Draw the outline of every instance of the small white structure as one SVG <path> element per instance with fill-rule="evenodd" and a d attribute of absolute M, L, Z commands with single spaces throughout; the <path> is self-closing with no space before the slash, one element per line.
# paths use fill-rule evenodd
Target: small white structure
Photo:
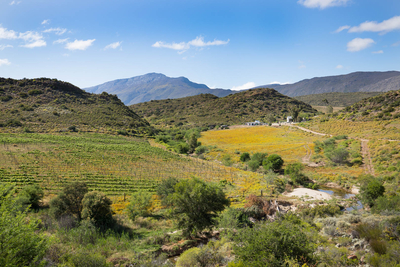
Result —
<path fill-rule="evenodd" d="M 292 116 L 288 116 L 287 119 L 287 123 L 289 123 L 293 122 L 293 120 Z"/>
<path fill-rule="evenodd" d="M 246 122 L 246 125 L 250 126 L 261 125 L 263 124 L 259 121 L 257 120 L 253 122 Z"/>

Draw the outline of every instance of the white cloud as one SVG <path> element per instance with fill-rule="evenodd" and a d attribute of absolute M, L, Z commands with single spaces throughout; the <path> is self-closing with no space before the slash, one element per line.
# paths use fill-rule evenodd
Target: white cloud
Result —
<path fill-rule="evenodd" d="M 367 48 L 371 46 L 375 43 L 375 41 L 369 38 L 361 39 L 363 38 L 355 38 L 347 44 L 347 51 L 351 52 L 355 52 L 360 51 Z"/>
<path fill-rule="evenodd" d="M 400 30 L 400 16 L 396 16 L 392 18 L 391 18 L 380 23 L 379 23 L 375 21 L 367 21 L 363 23 L 362 22 L 359 26 L 351 27 L 349 30 L 350 33 L 357 32 L 375 32 L 386 33 L 395 30 Z"/>
<path fill-rule="evenodd" d="M 53 41 L 53 44 L 61 44 L 66 43 L 69 39 L 70 38 L 66 38 L 64 39 L 60 39 Z"/>
<path fill-rule="evenodd" d="M 28 43 L 24 45 L 21 45 L 21 47 L 31 48 L 40 47 L 46 46 L 46 42 L 43 40 L 43 36 L 36 32 L 28 31 L 24 33 L 19 33 L 18 39 L 23 39 L 23 40 Z"/>
<path fill-rule="evenodd" d="M 344 30 L 346 30 L 350 28 L 350 26 L 346 25 L 344 26 L 342 26 L 338 28 L 335 32 L 336 33 L 338 33 Z"/>
<path fill-rule="evenodd" d="M 47 29 L 42 32 L 46 33 L 50 33 L 53 32 L 58 35 L 60 35 L 64 34 L 67 30 L 68 29 L 60 28 L 49 28 L 51 29 Z"/>
<path fill-rule="evenodd" d="M 11 63 L 11 61 L 10 63 L 8 59 L 0 59 L 0 66 L 5 65 L 10 65 Z"/>
<path fill-rule="evenodd" d="M 161 48 L 167 48 L 175 50 L 186 50 L 190 48 L 190 46 L 184 42 L 178 43 L 174 43 L 170 44 L 162 42 L 163 41 L 158 41 L 152 45 L 152 47 Z"/>
<path fill-rule="evenodd" d="M 7 30 L 7 29 L 0 26 L 0 39 L 17 39 L 17 37 L 18 37 L 16 32 L 12 30 Z"/>
<path fill-rule="evenodd" d="M 376 54 L 383 54 L 384 53 L 383 50 L 378 50 L 380 51 L 374 51 L 371 53 Z"/>
<path fill-rule="evenodd" d="M 10 45 L 0 45 L 0 50 L 4 50 L 6 48 L 11 48 L 14 46 Z"/>
<path fill-rule="evenodd" d="M 21 3 L 21 1 L 12 1 L 12 3 L 11 1 L 9 5 L 17 5 Z"/>
<path fill-rule="evenodd" d="M 395 47 L 400 45 L 400 41 L 398 42 L 397 42 L 391 45 L 394 47 Z"/>
<path fill-rule="evenodd" d="M 184 42 L 176 43 L 175 42 L 171 43 L 165 43 L 161 41 L 159 41 L 153 44 L 152 47 L 161 48 L 167 48 L 180 51 L 179 53 L 181 54 L 186 50 L 190 49 L 190 47 L 200 47 L 213 46 L 224 45 L 228 44 L 230 40 L 228 39 L 227 41 L 217 40 L 205 42 L 204 37 L 200 36 L 199 36 L 194 39 L 188 42 Z"/>
<path fill-rule="evenodd" d="M 92 45 L 95 40 L 96 39 L 93 39 L 89 40 L 85 40 L 87 41 L 81 40 L 75 40 L 74 42 L 70 42 L 66 44 L 65 48 L 69 50 L 85 50 Z"/>
<path fill-rule="evenodd" d="M 199 37 L 195 37 L 197 38 L 187 43 L 190 44 L 188 45 L 199 47 L 212 46 L 219 45 L 223 45 L 228 44 L 230 40 L 228 39 L 227 41 L 215 40 L 211 42 L 210 41 L 206 42 L 204 42 L 204 37 L 200 36 Z"/>
<path fill-rule="evenodd" d="M 342 65 L 338 65 L 337 64 L 336 69 L 342 69 L 344 67 Z"/>
<path fill-rule="evenodd" d="M 282 85 L 291 84 L 291 82 L 284 82 L 275 81 L 268 83 L 271 84 L 277 84 Z"/>
<path fill-rule="evenodd" d="M 110 49 L 114 49 L 118 48 L 121 44 L 123 42 L 116 42 L 112 43 L 108 45 L 103 49 L 105 50 Z"/>
<path fill-rule="evenodd" d="M 43 20 L 41 24 L 44 25 L 49 24 L 50 20 L 48 18 L 47 20 Z"/>
<path fill-rule="evenodd" d="M 21 39 L 25 41 L 27 43 L 24 45 L 19 45 L 22 47 L 30 48 L 46 46 L 46 42 L 43 40 L 43 36 L 39 33 L 30 31 L 28 31 L 24 33 L 18 33 L 12 30 L 7 30 L 7 29 L 0 26 L 0 39 Z"/>
<path fill-rule="evenodd" d="M 308 8 L 317 8 L 324 9 L 328 7 L 339 6 L 347 5 L 345 4 L 350 1 L 348 0 L 300 0 L 296 3 L 303 5 Z"/>
<path fill-rule="evenodd" d="M 235 86 L 230 89 L 236 91 L 248 89 L 256 87 L 256 84 L 253 82 L 248 82 L 240 86 Z"/>

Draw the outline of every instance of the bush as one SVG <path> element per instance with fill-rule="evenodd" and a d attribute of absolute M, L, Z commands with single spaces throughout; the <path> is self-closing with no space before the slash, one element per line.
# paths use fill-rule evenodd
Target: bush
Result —
<path fill-rule="evenodd" d="M 234 229 L 241 228 L 252 225 L 253 224 L 249 221 L 248 216 L 243 209 L 240 209 L 229 207 L 219 216 L 218 221 L 218 226 L 219 228 L 230 229 Z"/>
<path fill-rule="evenodd" d="M 43 258 L 47 248 L 47 241 L 41 233 L 36 232 L 38 227 L 39 222 L 33 219 L 27 220 L 27 210 L 21 212 L 16 204 L 16 199 L 13 195 L 12 187 L 2 186 L 0 190 L 0 266 L 32 266 L 38 264 Z"/>
<path fill-rule="evenodd" d="M 226 166 L 230 166 L 234 163 L 233 162 L 230 155 L 229 154 L 225 154 L 222 159 L 222 163 Z"/>
<path fill-rule="evenodd" d="M 244 266 L 284 266 L 284 262 L 287 260 L 295 260 L 302 265 L 304 262 L 309 264 L 314 262 L 313 254 L 314 250 L 313 246 L 310 240 L 300 227 L 296 224 L 285 220 L 264 224 L 260 224 L 252 228 L 248 228 L 240 229 L 234 238 L 235 242 L 234 251 L 236 258 L 244 263 Z"/>
<path fill-rule="evenodd" d="M 329 203 L 331 204 L 325 205 L 319 205 L 311 209 L 307 208 L 300 213 L 302 214 L 303 218 L 307 218 L 308 217 L 312 219 L 316 218 L 314 217 L 319 217 L 323 218 L 328 217 L 333 217 L 333 216 L 342 214 L 342 212 L 340 209 L 340 207 L 335 204 Z"/>
<path fill-rule="evenodd" d="M 283 159 L 278 155 L 277 154 L 273 154 L 269 156 L 268 157 L 268 158 L 263 161 L 263 166 L 265 170 L 269 170 L 278 171 L 280 170 L 284 163 Z"/>
<path fill-rule="evenodd" d="M 240 155 L 240 160 L 241 162 L 245 162 L 250 160 L 250 154 L 247 152 L 245 152 Z"/>
<path fill-rule="evenodd" d="M 251 160 L 247 162 L 247 164 L 251 171 L 256 171 L 260 166 L 259 162 L 255 160 Z"/>
<path fill-rule="evenodd" d="M 165 179 L 158 185 L 156 190 L 157 194 L 161 199 L 162 204 L 164 205 L 168 205 L 169 203 L 168 197 L 172 195 L 175 191 L 174 187 L 179 181 L 179 180 L 175 178 L 170 177 L 166 179 Z"/>
<path fill-rule="evenodd" d="M 361 186 L 360 191 L 361 201 L 365 204 L 370 205 L 368 206 L 373 207 L 376 199 L 384 194 L 385 190 L 385 189 L 381 182 L 377 179 L 371 176 L 368 176 Z"/>
<path fill-rule="evenodd" d="M 81 267 L 79 266 L 86 267 L 110 267 L 111 265 L 107 263 L 106 259 L 104 256 L 97 254 L 93 254 L 89 252 L 79 252 L 67 256 L 65 262 L 63 263 L 68 265 L 66 266 L 77 267 Z"/>
<path fill-rule="evenodd" d="M 400 211 L 400 197 L 399 195 L 389 196 L 385 195 L 387 196 L 381 196 L 377 198 L 371 210 L 372 210 L 373 213 L 378 213 L 384 211 Z"/>
<path fill-rule="evenodd" d="M 195 151 L 196 154 L 199 155 L 206 153 L 208 150 L 209 149 L 205 146 L 200 146 L 196 148 Z"/>
<path fill-rule="evenodd" d="M 55 198 L 50 201 L 50 213 L 56 218 L 60 218 L 62 215 L 69 214 L 76 216 L 79 221 L 81 220 L 82 216 L 82 210 L 83 208 L 82 201 L 85 195 L 88 191 L 86 183 L 80 182 L 74 182 L 64 187 L 61 193 Z"/>
<path fill-rule="evenodd" d="M 229 205 L 229 201 L 226 197 L 224 192 L 217 184 L 207 183 L 196 178 L 193 178 L 189 180 L 183 180 L 175 185 L 175 191 L 171 198 L 174 209 L 173 212 L 177 219 L 179 228 L 184 230 L 184 234 L 191 235 L 195 233 L 211 227 L 216 224 L 217 213 L 222 211 Z"/>
<path fill-rule="evenodd" d="M 43 192 L 42 188 L 39 185 L 35 184 L 36 185 L 32 185 L 26 186 L 24 187 L 19 194 L 19 196 L 25 199 L 24 204 L 29 205 L 33 209 L 38 209 L 39 207 L 40 202 L 44 195 Z"/>
<path fill-rule="evenodd" d="M 327 153 L 328 158 L 329 158 L 332 162 L 340 164 L 344 164 L 346 162 L 349 155 L 349 152 L 344 148 L 338 148 L 336 149 L 335 149 L 329 153 Z"/>
<path fill-rule="evenodd" d="M 131 196 L 129 205 L 127 207 L 127 213 L 129 218 L 133 221 L 138 217 L 140 216 L 142 217 L 147 216 L 150 214 L 149 209 L 151 206 L 151 200 L 152 196 L 151 193 L 143 191 L 134 192 Z"/>
<path fill-rule="evenodd" d="M 258 164 L 258 166 L 261 166 L 264 160 L 268 155 L 267 153 L 261 153 L 260 152 L 253 154 L 251 157 L 251 161 L 256 161 Z"/>
<path fill-rule="evenodd" d="M 91 221 L 95 226 L 103 228 L 107 228 L 113 225 L 113 220 L 112 216 L 111 207 L 112 202 L 104 193 L 93 191 L 86 194 L 82 200 L 82 219 L 86 219 Z"/>

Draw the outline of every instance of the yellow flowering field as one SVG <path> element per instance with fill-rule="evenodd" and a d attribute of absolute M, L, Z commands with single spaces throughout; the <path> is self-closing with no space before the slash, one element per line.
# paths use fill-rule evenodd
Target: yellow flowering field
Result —
<path fill-rule="evenodd" d="M 244 127 L 232 129 L 211 131 L 203 132 L 201 137 L 199 140 L 203 145 L 210 146 L 217 146 L 221 151 L 212 151 L 208 155 L 215 158 L 219 158 L 219 154 L 229 154 L 235 162 L 239 161 L 240 153 L 247 152 L 251 154 L 258 152 L 261 152 L 271 154 L 278 154 L 283 158 L 286 163 L 301 161 L 314 146 L 313 142 L 317 140 L 322 140 L 322 138 L 313 134 L 307 133 L 292 127 L 283 126 L 279 127 L 259 126 L 252 127 Z"/>

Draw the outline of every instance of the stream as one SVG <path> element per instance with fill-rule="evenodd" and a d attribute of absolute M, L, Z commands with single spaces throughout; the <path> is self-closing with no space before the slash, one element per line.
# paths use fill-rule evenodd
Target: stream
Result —
<path fill-rule="evenodd" d="M 342 189 L 333 188 L 329 187 L 321 186 L 319 190 L 318 188 L 318 191 L 327 193 L 332 196 L 335 197 L 343 199 L 348 199 L 356 195 L 354 194 L 352 194 Z M 349 207 L 345 209 L 345 211 L 349 211 L 362 209 L 363 207 L 361 201 L 357 201 L 357 205 L 355 206 Z"/>

